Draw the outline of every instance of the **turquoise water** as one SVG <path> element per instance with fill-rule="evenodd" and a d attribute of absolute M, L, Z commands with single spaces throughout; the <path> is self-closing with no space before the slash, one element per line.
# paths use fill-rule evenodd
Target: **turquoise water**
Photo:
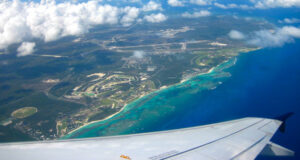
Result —
<path fill-rule="evenodd" d="M 212 90 L 221 84 L 223 80 L 231 76 L 230 73 L 223 71 L 235 64 L 237 58 L 233 58 L 214 68 L 210 73 L 203 74 L 192 78 L 182 83 L 174 85 L 165 89 L 160 90 L 152 93 L 137 100 L 127 105 L 123 111 L 117 115 L 110 119 L 101 122 L 97 122 L 84 127 L 71 134 L 64 137 L 65 138 L 78 138 L 100 136 L 105 136 L 136 133 L 154 131 L 160 130 L 155 126 L 159 125 L 169 117 L 171 117 L 187 110 L 189 110 L 185 104 L 189 102 L 194 96 L 206 90 Z"/>
<path fill-rule="evenodd" d="M 296 157 L 292 158 L 276 158 L 279 159 L 299 159 L 298 153 L 300 150 L 300 129 L 298 124 L 300 120 L 300 41 L 293 43 L 280 48 L 273 48 L 260 50 L 241 55 L 217 67 L 213 72 L 195 77 L 185 82 L 160 91 L 155 92 L 136 101 L 128 105 L 124 111 L 111 119 L 87 126 L 64 138 L 77 138 L 123 134 L 146 132 L 163 130 L 180 128 L 206 124 L 246 117 L 263 117 L 272 118 L 285 113 L 293 111 L 296 114 L 288 120 L 285 134 L 277 132 L 272 140 L 286 147 L 296 151 Z M 259 157 L 258 159 L 277 159 L 275 158 Z"/>

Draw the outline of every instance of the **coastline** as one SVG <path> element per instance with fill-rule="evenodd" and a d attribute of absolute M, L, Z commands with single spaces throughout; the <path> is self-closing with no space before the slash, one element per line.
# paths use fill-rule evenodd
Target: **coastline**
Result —
<path fill-rule="evenodd" d="M 167 89 L 173 86 L 175 86 L 181 84 L 198 76 L 199 76 L 211 73 L 213 72 L 215 68 L 222 64 L 227 62 L 229 60 L 225 61 L 215 67 L 210 68 L 207 72 L 197 74 L 197 75 L 191 77 L 180 81 L 180 82 L 167 86 L 163 86 L 156 90 L 143 95 L 142 95 L 135 100 L 130 102 L 127 104 L 126 104 L 117 112 L 104 118 L 104 119 L 92 121 L 85 124 L 69 132 L 65 135 L 59 138 L 64 138 L 64 137 L 76 132 L 77 131 L 89 125 L 96 123 L 102 122 L 110 119 L 119 114 L 126 109 L 127 105 L 132 103 L 144 97 L 146 97 L 156 92 L 163 91 L 161 90 Z"/>
<path fill-rule="evenodd" d="M 196 77 L 212 73 L 216 69 L 222 65 L 225 64 L 232 59 L 234 60 L 233 65 L 235 65 L 237 60 L 237 56 L 243 53 L 248 53 L 254 51 L 260 50 L 262 48 L 257 48 L 244 52 L 239 52 L 238 55 L 231 58 L 211 68 L 206 72 L 200 73 L 194 76 L 184 79 L 177 83 L 171 84 L 173 85 L 163 86 L 156 90 L 143 95 L 132 101 L 127 104 L 126 104 L 117 112 L 111 115 L 110 115 L 103 119 L 99 120 L 92 121 L 85 124 L 69 132 L 65 135 L 59 138 L 59 139 L 63 139 L 65 138 L 67 139 L 71 137 L 72 135 L 72 134 L 81 129 L 91 125 L 97 123 L 103 122 L 109 120 L 114 117 L 118 115 L 128 108 L 129 104 L 131 104 L 149 96 L 153 94 L 170 88 L 184 83 Z M 223 70 L 222 68 L 221 70 Z"/>
<path fill-rule="evenodd" d="M 117 112 L 104 118 L 104 119 L 92 121 L 85 124 L 71 131 L 62 137 L 60 138 L 64 138 L 63 137 L 73 133 L 82 128 L 88 125 L 99 122 L 107 120 L 120 113 L 124 110 L 127 105 L 126 103 L 124 106 L 125 107 L 123 107 Z"/>

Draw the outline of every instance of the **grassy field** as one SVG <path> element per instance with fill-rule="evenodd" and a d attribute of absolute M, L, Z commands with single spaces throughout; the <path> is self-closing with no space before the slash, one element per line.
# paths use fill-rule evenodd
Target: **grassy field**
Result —
<path fill-rule="evenodd" d="M 25 107 L 21 108 L 12 112 L 11 116 L 15 118 L 19 118 L 19 119 L 28 117 L 34 114 L 38 111 L 38 109 L 34 107 Z"/>

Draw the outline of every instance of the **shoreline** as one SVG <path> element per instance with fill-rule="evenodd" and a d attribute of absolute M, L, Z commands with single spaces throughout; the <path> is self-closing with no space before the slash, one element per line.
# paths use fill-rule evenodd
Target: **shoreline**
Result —
<path fill-rule="evenodd" d="M 228 60 L 225 61 L 215 67 L 210 68 L 207 72 L 201 73 L 198 74 L 189 78 L 181 80 L 180 82 L 167 86 L 163 86 L 156 90 L 146 94 L 139 96 L 136 100 L 129 102 L 131 103 L 126 104 L 117 112 L 104 118 L 104 119 L 92 121 L 85 124 L 69 132 L 65 135 L 59 138 L 59 139 L 69 135 L 77 131 L 82 128 L 95 123 L 102 122 L 106 120 L 108 120 L 112 118 L 122 112 L 127 106 L 129 104 L 133 103 L 133 102 L 149 95 L 162 90 L 167 89 L 173 86 L 181 84 L 198 76 L 199 76 L 211 73 L 213 72 L 215 68 L 222 64 L 227 62 Z"/>
<path fill-rule="evenodd" d="M 124 110 L 127 105 L 126 103 L 124 106 L 125 107 L 123 107 L 117 112 L 104 118 L 104 119 L 92 121 L 84 124 L 81 126 L 71 131 L 62 137 L 60 138 L 64 138 L 63 137 L 73 133 L 74 132 L 75 132 L 80 129 L 88 125 L 99 122 L 107 120 L 120 113 Z"/>
<path fill-rule="evenodd" d="M 211 68 L 206 72 L 200 73 L 194 76 L 181 80 L 181 81 L 171 85 L 167 86 L 162 86 L 158 89 L 154 91 L 148 93 L 140 96 L 136 99 L 127 104 L 126 104 L 117 112 L 111 115 L 110 115 L 103 119 L 99 120 L 92 121 L 85 124 L 69 132 L 65 135 L 58 139 L 63 138 L 67 136 L 73 136 L 69 134 L 71 134 L 89 125 L 96 123 L 102 122 L 110 119 L 119 114 L 126 109 L 128 105 L 142 98 L 152 94 L 169 88 L 173 86 L 179 85 L 196 77 L 203 75 L 212 73 L 214 70 L 223 64 L 229 61 L 230 59 L 227 60 L 219 64 L 218 65 Z M 256 48 L 245 52 L 239 52 L 237 56 L 236 56 L 232 57 L 233 59 L 234 57 L 235 61 L 233 65 L 237 64 L 236 63 L 237 57 L 239 55 L 243 53 L 247 53 L 259 50 L 262 48 Z M 69 138 L 70 137 L 66 138 L 69 139 Z"/>

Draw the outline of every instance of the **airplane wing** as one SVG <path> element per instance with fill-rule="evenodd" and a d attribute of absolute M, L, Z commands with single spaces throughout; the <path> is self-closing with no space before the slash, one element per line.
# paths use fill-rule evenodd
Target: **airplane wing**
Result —
<path fill-rule="evenodd" d="M 80 139 L 33 142 L 17 143 L 8 143 L 0 144 L 0 155 L 3 160 L 94 160 L 195 160 L 199 159 L 208 160 L 242 159 L 249 160 L 254 159 L 260 154 L 282 156 L 292 156 L 294 152 L 276 144 L 269 142 L 271 138 L 284 121 L 272 119 L 256 118 L 245 118 L 236 120 L 196 127 L 158 132 L 120 136 Z"/>

